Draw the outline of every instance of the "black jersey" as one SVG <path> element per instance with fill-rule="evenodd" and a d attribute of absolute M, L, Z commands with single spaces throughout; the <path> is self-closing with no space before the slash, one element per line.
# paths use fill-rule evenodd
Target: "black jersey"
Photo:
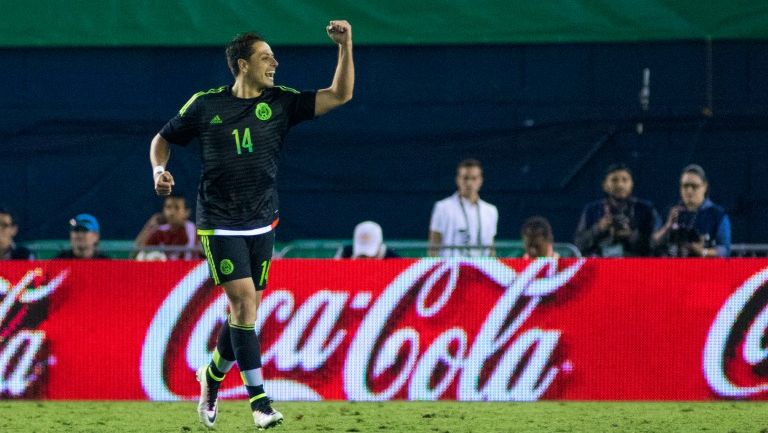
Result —
<path fill-rule="evenodd" d="M 205 234 L 261 234 L 274 227 L 278 218 L 278 200 L 276 188 L 277 163 L 288 129 L 300 122 L 314 117 L 316 92 L 299 92 L 291 88 L 280 86 L 265 89 L 259 97 L 251 99 L 238 98 L 232 95 L 231 86 L 224 86 L 195 94 L 161 130 L 160 135 L 169 142 L 184 145 L 197 136 L 201 142 L 202 171 L 197 200 L 196 217 L 199 232 Z"/>

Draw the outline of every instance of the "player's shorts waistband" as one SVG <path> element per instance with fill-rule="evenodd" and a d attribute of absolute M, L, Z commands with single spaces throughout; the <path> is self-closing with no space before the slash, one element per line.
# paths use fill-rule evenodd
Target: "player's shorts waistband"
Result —
<path fill-rule="evenodd" d="M 197 229 L 197 235 L 230 236 L 254 236 L 264 234 L 269 232 L 278 226 L 279 218 L 273 221 L 271 225 L 252 229 L 241 230 L 223 229 Z"/>

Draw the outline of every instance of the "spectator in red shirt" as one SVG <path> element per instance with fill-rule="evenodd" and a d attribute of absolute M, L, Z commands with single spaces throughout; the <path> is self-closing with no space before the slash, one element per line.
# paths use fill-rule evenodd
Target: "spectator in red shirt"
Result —
<path fill-rule="evenodd" d="M 154 246 L 161 247 L 170 247 L 163 251 L 151 250 L 141 250 L 136 258 L 147 260 L 156 259 L 165 260 L 191 260 L 200 258 L 199 247 L 199 240 L 196 234 L 196 227 L 189 219 L 190 211 L 183 196 L 177 195 L 170 195 L 165 198 L 162 212 L 154 214 L 147 222 L 135 240 L 137 249 Z"/>

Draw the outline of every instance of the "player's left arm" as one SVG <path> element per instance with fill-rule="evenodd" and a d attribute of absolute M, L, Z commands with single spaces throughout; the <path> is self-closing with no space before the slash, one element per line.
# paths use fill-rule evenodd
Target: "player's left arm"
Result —
<path fill-rule="evenodd" d="M 352 51 L 352 33 L 351 26 L 346 20 L 332 20 L 326 28 L 327 33 L 331 40 L 338 45 L 338 59 L 332 83 L 330 87 L 318 90 L 315 103 L 315 116 L 323 115 L 331 110 L 344 104 L 352 99 L 354 86 L 354 68 Z"/>

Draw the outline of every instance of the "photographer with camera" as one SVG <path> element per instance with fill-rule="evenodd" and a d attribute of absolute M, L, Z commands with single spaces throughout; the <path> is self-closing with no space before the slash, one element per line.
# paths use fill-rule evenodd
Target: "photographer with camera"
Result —
<path fill-rule="evenodd" d="M 707 197 L 708 187 L 708 181 L 703 168 L 695 163 L 684 167 L 680 181 L 680 190 L 681 202 L 670 209 L 666 223 L 652 237 L 662 255 L 673 257 L 726 257 L 730 254 L 731 242 L 731 231 L 729 218 L 723 208 L 715 204 Z"/>
<path fill-rule="evenodd" d="M 584 256 L 616 257 L 647 256 L 652 255 L 651 236 L 660 225 L 660 218 L 652 203 L 632 196 L 633 182 L 631 170 L 625 164 L 612 164 L 606 171 L 602 186 L 606 195 L 604 199 L 589 203 L 584 209 L 580 218 L 575 236 L 575 243 Z"/>

